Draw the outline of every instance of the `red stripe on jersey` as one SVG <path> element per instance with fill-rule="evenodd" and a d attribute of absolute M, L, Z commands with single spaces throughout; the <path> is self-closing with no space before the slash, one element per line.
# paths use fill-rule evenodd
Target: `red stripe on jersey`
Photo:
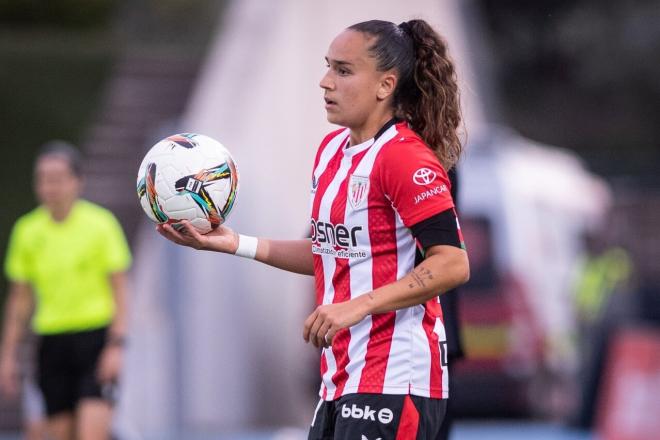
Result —
<path fill-rule="evenodd" d="M 351 336 L 348 327 L 337 332 L 333 340 L 332 349 L 335 356 L 337 369 L 331 380 L 336 386 L 335 399 L 341 396 L 348 377 L 346 367 L 350 360 L 348 353 L 348 348 Z M 350 177 L 368 150 L 365 150 L 352 157 L 351 166 L 345 178 L 341 183 L 336 196 L 332 204 L 330 214 L 330 219 L 331 223 L 336 225 L 344 223 L 348 190 L 348 184 Z M 334 294 L 333 303 L 339 303 L 351 300 L 350 275 L 349 259 L 339 258 L 334 261 L 336 261 L 335 271 L 332 282 L 334 289 Z M 339 156 L 344 156 L 340 149 Z"/>
<path fill-rule="evenodd" d="M 370 332 L 365 359 L 365 364 L 363 368 L 358 389 L 358 393 L 382 393 L 384 385 L 387 363 L 391 346 L 396 315 L 395 311 L 386 313 L 372 315 L 372 326 Z"/>
<path fill-rule="evenodd" d="M 320 194 L 324 194 L 338 170 L 340 166 L 342 157 L 341 151 L 343 147 L 348 141 L 349 137 L 346 135 L 346 139 L 342 141 L 342 147 L 338 148 L 338 153 L 333 156 L 324 171 L 318 179 L 316 191 Z M 314 253 L 313 257 L 315 276 L 315 283 L 316 301 L 317 305 L 321 305 L 323 301 L 325 285 L 322 257 Z M 317 153 L 315 169 L 320 159 L 322 153 L 325 149 L 330 141 L 344 129 L 333 132 L 327 136 L 323 141 Z M 318 218 L 322 197 L 315 197 L 313 202 L 311 218 Z"/>
<path fill-rule="evenodd" d="M 410 395 L 405 395 L 402 412 L 395 440 L 416 440 L 419 424 L 419 413 L 411 399 Z"/>
<path fill-rule="evenodd" d="M 323 301 L 325 284 L 324 276 L 323 271 L 323 267 L 322 256 L 314 254 L 313 256 L 313 260 L 315 276 L 315 288 L 316 304 L 321 305 Z"/>
<path fill-rule="evenodd" d="M 429 343 L 431 361 L 430 384 L 430 398 L 442 398 L 442 378 L 443 372 L 441 368 L 440 361 L 441 354 L 440 353 L 438 336 L 434 331 L 436 319 L 442 319 L 442 313 L 440 305 L 435 297 L 425 303 L 425 312 L 422 324 Z"/>
<path fill-rule="evenodd" d="M 378 288 L 396 281 L 397 271 L 397 243 L 394 210 L 374 210 L 370 209 L 368 221 L 372 256 L 372 286 L 374 290 Z M 358 392 L 382 393 L 394 328 L 396 312 L 381 313 L 372 315 L 372 324 L 365 357 L 365 365 L 362 371 Z M 371 190 L 369 196 L 369 202 L 370 206 L 382 199 L 382 195 L 375 190 Z"/>
<path fill-rule="evenodd" d="M 339 147 L 339 154 L 335 154 L 328 164 L 324 171 L 318 179 L 316 191 L 322 194 L 326 191 L 340 165 L 341 159 L 341 147 Z M 315 274 L 315 289 L 317 305 L 321 305 L 323 302 L 325 284 L 322 257 L 314 253 L 313 258 Z M 322 151 L 326 149 L 328 144 L 341 130 L 332 133 L 325 138 L 318 152 L 315 162 L 317 164 L 320 159 Z M 315 197 L 313 202 L 311 218 L 318 218 L 320 207 L 322 197 Z M 320 368 L 321 378 L 328 371 L 327 359 L 323 353 Z M 327 387 L 323 387 L 323 399 L 327 399 Z M 348 141 L 348 135 L 342 143 L 343 144 Z"/>

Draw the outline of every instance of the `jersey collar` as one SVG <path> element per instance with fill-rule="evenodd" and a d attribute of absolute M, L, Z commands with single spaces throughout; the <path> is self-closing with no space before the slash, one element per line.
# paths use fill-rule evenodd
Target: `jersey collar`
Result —
<path fill-rule="evenodd" d="M 350 130 L 342 148 L 345 156 L 352 156 L 368 148 L 376 142 L 389 128 L 398 123 L 401 122 L 401 118 L 393 117 L 382 126 L 373 138 L 367 140 L 357 145 L 349 146 L 350 140 Z"/>

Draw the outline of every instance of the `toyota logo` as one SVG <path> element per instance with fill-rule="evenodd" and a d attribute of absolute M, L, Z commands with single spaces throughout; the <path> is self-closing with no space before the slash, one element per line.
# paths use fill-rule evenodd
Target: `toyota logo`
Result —
<path fill-rule="evenodd" d="M 436 179 L 436 174 L 433 170 L 426 168 L 421 168 L 414 172 L 413 179 L 414 183 L 418 185 L 428 185 Z"/>

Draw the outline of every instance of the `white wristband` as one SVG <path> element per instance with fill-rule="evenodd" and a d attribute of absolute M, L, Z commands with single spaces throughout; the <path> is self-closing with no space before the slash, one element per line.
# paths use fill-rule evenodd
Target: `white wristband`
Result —
<path fill-rule="evenodd" d="M 237 249 L 235 255 L 251 259 L 255 258 L 257 250 L 258 238 L 250 236 L 239 234 L 239 241 Z"/>

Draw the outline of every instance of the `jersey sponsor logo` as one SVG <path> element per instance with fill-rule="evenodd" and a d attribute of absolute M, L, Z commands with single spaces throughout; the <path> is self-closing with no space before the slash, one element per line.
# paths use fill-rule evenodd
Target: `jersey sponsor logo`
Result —
<path fill-rule="evenodd" d="M 368 437 L 366 437 L 363 433 L 361 436 L 361 440 L 369 440 Z M 379 437 L 374 440 L 382 440 L 382 437 Z"/>
<path fill-rule="evenodd" d="M 342 404 L 341 415 L 344 418 L 352 418 L 361 420 L 378 421 L 383 424 L 389 424 L 393 419 L 394 415 L 392 410 L 388 408 L 381 408 L 380 410 L 372 409 L 368 404 L 363 408 L 359 407 L 355 404 L 352 404 L 349 408 L 346 404 Z"/>
<path fill-rule="evenodd" d="M 354 210 L 359 209 L 364 203 L 368 199 L 369 183 L 369 177 L 358 176 L 352 175 L 350 178 L 348 188 L 348 197 L 350 205 L 352 206 Z"/>
<path fill-rule="evenodd" d="M 312 231 L 312 252 L 315 254 L 328 256 L 345 259 L 363 259 L 369 256 L 368 250 L 356 248 L 358 243 L 358 235 L 363 228 L 362 226 L 357 226 L 349 227 L 343 224 L 339 224 L 335 225 L 329 222 L 315 221 L 317 220 L 311 219 Z"/>
<path fill-rule="evenodd" d="M 368 255 L 367 251 L 360 249 L 356 250 L 344 249 L 339 249 L 339 250 L 332 248 L 318 246 L 313 244 L 312 247 L 312 251 L 314 254 L 331 256 L 336 258 L 347 259 L 365 259 Z"/>
<path fill-rule="evenodd" d="M 423 201 L 435 196 L 443 193 L 447 191 L 447 187 L 444 184 L 427 190 L 414 196 L 414 204 L 416 205 Z"/>
<path fill-rule="evenodd" d="M 428 168 L 420 168 L 414 172 L 413 177 L 413 182 L 418 185 L 428 185 L 436 179 L 437 175 L 434 171 Z"/>
<path fill-rule="evenodd" d="M 312 218 L 311 222 L 312 228 L 312 235 L 311 239 L 314 244 L 329 245 L 333 247 L 349 248 L 350 247 L 357 247 L 357 234 L 363 229 L 362 226 L 355 226 L 350 228 L 343 224 L 339 224 L 335 225 L 329 222 L 316 221 Z"/>

